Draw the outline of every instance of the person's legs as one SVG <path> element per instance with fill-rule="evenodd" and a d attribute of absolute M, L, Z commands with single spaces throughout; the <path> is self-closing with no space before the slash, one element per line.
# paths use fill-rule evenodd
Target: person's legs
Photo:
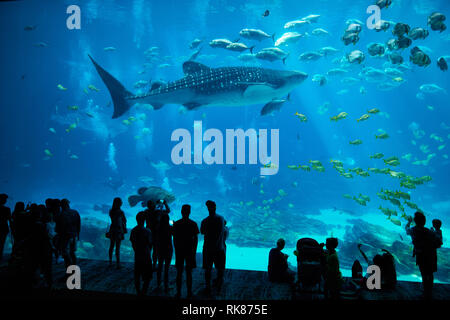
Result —
<path fill-rule="evenodd" d="M 116 240 L 116 259 L 117 267 L 120 268 L 120 252 L 121 240 Z"/>
<path fill-rule="evenodd" d="M 158 263 L 157 268 L 157 286 L 159 289 L 161 282 L 161 277 L 163 266 L 164 261 L 163 257 L 159 254 L 158 255 L 158 260 L 157 258 Z"/>
<path fill-rule="evenodd" d="M 183 269 L 183 265 L 178 265 L 177 268 L 176 284 L 177 288 L 177 297 L 179 297 L 181 296 L 182 280 Z"/>
<path fill-rule="evenodd" d="M 45 257 L 43 257 L 42 265 L 41 266 L 42 270 L 41 270 L 44 276 L 44 278 L 49 288 L 51 288 L 53 284 L 52 267 L 53 258 L 53 254 L 51 250 L 49 250 L 49 251 Z"/>
<path fill-rule="evenodd" d="M 205 277 L 206 287 L 206 291 L 209 293 L 211 289 L 211 275 L 212 269 L 213 268 L 209 267 L 205 269 Z"/>
<path fill-rule="evenodd" d="M 3 232 L 1 232 L 0 235 L 0 261 L 4 260 L 3 259 L 3 257 L 4 245 L 6 241 L 7 233 Z"/>
<path fill-rule="evenodd" d="M 69 252 L 69 240 L 71 239 L 66 236 L 63 236 L 61 239 L 61 246 L 62 256 L 64 260 L 65 266 L 66 268 L 72 264 Z"/>
<path fill-rule="evenodd" d="M 143 276 L 143 284 L 142 291 L 142 295 L 146 295 L 148 290 L 150 281 L 152 277 L 152 274 L 151 269 L 149 265 L 146 265 L 144 268 L 142 278 Z"/>
<path fill-rule="evenodd" d="M 166 255 L 164 261 L 165 259 L 164 274 L 164 285 L 166 289 L 168 289 L 168 285 L 169 279 L 168 280 L 169 274 L 169 270 L 172 258 L 173 252 L 172 250 L 169 250 Z"/>
<path fill-rule="evenodd" d="M 424 276 L 425 277 L 423 281 L 424 281 L 424 297 L 427 299 L 431 299 L 432 297 L 433 278 L 434 278 L 432 273 L 431 272 L 427 272 Z"/>
<path fill-rule="evenodd" d="M 72 237 L 70 241 L 70 256 L 72 265 L 76 265 L 77 264 L 76 249 L 76 238 L 74 237 Z"/>
<path fill-rule="evenodd" d="M 112 260 L 113 252 L 115 244 L 115 240 L 112 238 L 110 238 L 109 255 L 109 261 L 110 265 L 112 264 Z"/>
<path fill-rule="evenodd" d="M 225 252 L 223 251 L 219 252 L 218 252 L 215 257 L 214 264 L 217 270 L 217 277 L 215 281 L 215 283 L 217 287 L 218 290 L 220 290 L 223 283 L 223 279 L 225 266 Z"/>
<path fill-rule="evenodd" d="M 134 270 L 134 280 L 136 292 L 139 296 L 141 294 L 140 285 L 140 278 L 141 274 L 140 265 L 136 262 L 135 261 Z"/>
<path fill-rule="evenodd" d="M 152 267 L 154 271 L 155 270 L 157 269 L 158 257 L 158 251 L 156 243 L 155 243 L 153 247 L 152 257 L 153 265 Z"/>
<path fill-rule="evenodd" d="M 186 267 L 186 278 L 187 292 L 187 296 L 188 298 L 192 297 L 192 268 L 188 267 Z"/>

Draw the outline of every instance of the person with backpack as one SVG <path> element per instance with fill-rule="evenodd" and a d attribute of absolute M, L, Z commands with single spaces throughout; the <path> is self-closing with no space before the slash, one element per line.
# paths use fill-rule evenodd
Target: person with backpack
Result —
<path fill-rule="evenodd" d="M 437 248 L 440 247 L 440 241 L 434 232 L 425 227 L 426 219 L 425 215 L 422 212 L 418 211 L 414 215 L 414 219 L 409 218 L 409 220 L 406 226 L 406 233 L 411 236 L 413 245 L 414 247 L 413 254 L 416 258 L 416 264 L 419 268 L 422 278 L 424 297 L 426 299 L 432 299 L 432 291 L 434 279 L 434 274 L 437 270 Z M 412 220 L 414 220 L 415 226 L 411 227 Z"/>

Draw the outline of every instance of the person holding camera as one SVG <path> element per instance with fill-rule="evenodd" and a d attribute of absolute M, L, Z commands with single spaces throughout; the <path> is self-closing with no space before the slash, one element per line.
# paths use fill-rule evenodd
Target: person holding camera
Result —
<path fill-rule="evenodd" d="M 153 212 L 154 216 L 151 223 L 157 223 L 154 227 L 155 232 L 154 235 L 154 250 L 156 250 L 157 264 L 158 262 L 157 271 L 157 286 L 160 288 L 162 272 L 164 268 L 164 286 L 166 293 L 168 290 L 168 277 L 169 269 L 173 254 L 172 233 L 172 225 L 169 217 L 170 209 L 166 201 L 161 199 L 157 203 Z"/>

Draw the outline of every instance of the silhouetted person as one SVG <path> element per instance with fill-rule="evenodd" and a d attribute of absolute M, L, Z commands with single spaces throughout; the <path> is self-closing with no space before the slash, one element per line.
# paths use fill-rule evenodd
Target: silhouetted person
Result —
<path fill-rule="evenodd" d="M 434 232 L 425 227 L 426 219 L 425 215 L 417 210 L 414 216 L 415 227 L 410 228 L 412 220 L 410 218 L 406 226 L 406 233 L 411 236 L 414 247 L 413 254 L 416 258 L 416 265 L 418 265 L 422 278 L 424 294 L 425 299 L 432 299 L 432 291 L 434 279 L 433 273 L 437 271 L 437 254 L 436 249 L 440 246 L 439 241 Z"/>
<path fill-rule="evenodd" d="M 203 253 L 203 267 L 205 271 L 206 291 L 208 295 L 211 291 L 211 275 L 213 263 L 217 271 L 217 278 L 214 283 L 219 291 L 223 283 L 223 278 L 226 261 L 226 243 L 225 243 L 227 236 L 226 222 L 224 218 L 216 213 L 216 206 L 215 202 L 208 200 L 206 204 L 209 214 L 210 215 L 201 222 L 201 232 L 204 236 Z"/>
<path fill-rule="evenodd" d="M 276 244 L 276 248 L 272 248 L 269 253 L 268 274 L 270 282 L 286 282 L 290 283 L 294 281 L 294 274 L 289 270 L 287 261 L 288 255 L 282 252 L 285 246 L 285 239 L 279 239 Z"/>
<path fill-rule="evenodd" d="M 138 295 L 145 295 L 148 289 L 150 281 L 152 277 L 152 259 L 151 255 L 152 245 L 152 234 L 149 228 L 145 228 L 144 226 L 146 219 L 146 213 L 142 211 L 136 215 L 137 226 L 133 228 L 130 234 L 130 239 L 135 254 L 134 275 L 135 287 Z M 141 279 L 142 277 L 143 285 L 141 290 L 141 288 Z"/>
<path fill-rule="evenodd" d="M 174 223 L 173 228 L 173 240 L 175 249 L 177 274 L 176 282 L 177 286 L 177 297 L 181 297 L 182 278 L 184 265 L 186 262 L 186 273 L 187 295 L 188 298 L 192 297 L 192 269 L 196 267 L 196 254 L 197 250 L 199 229 L 197 223 L 188 218 L 191 212 L 191 206 L 187 204 L 183 205 L 181 210 L 182 218 Z"/>
<path fill-rule="evenodd" d="M 430 229 L 434 234 L 437 240 L 438 248 L 439 248 L 442 246 L 443 242 L 442 232 L 441 228 L 442 224 L 441 220 L 437 219 L 433 219 L 432 222 L 433 227 Z"/>
<path fill-rule="evenodd" d="M 4 246 L 7 236 L 9 232 L 11 221 L 11 209 L 5 206 L 8 196 L 5 194 L 0 194 L 0 260 L 1 262 L 3 258 L 3 254 Z"/>
<path fill-rule="evenodd" d="M 28 214 L 25 209 L 25 205 L 24 202 L 17 202 L 15 206 L 14 210 L 12 214 L 11 225 L 11 230 L 13 238 L 13 253 L 18 243 L 20 243 L 25 237 L 27 221 Z"/>
<path fill-rule="evenodd" d="M 53 252 L 52 248 L 51 235 L 49 232 L 49 228 L 48 223 L 51 219 L 46 207 L 43 205 L 39 205 L 30 213 L 33 221 L 32 233 L 30 242 L 31 248 L 30 252 L 33 254 L 33 270 L 36 271 L 38 270 L 44 277 L 47 287 L 52 287 L 52 258 Z"/>
<path fill-rule="evenodd" d="M 70 200 L 64 199 L 61 202 L 61 207 L 62 211 L 61 216 L 61 243 L 62 253 L 64 260 L 66 268 L 71 265 L 76 265 L 77 260 L 76 255 L 77 244 L 77 240 L 79 240 L 80 229 L 81 225 L 80 216 L 78 212 L 70 208 L 69 201 Z"/>
<path fill-rule="evenodd" d="M 119 198 L 115 198 L 111 209 L 109 212 L 111 223 L 109 231 L 110 244 L 109 251 L 109 262 L 112 266 L 112 259 L 114 248 L 116 248 L 116 260 L 117 268 L 120 268 L 120 248 L 121 242 L 124 238 L 124 234 L 127 233 L 126 224 L 126 218 L 124 213 L 121 209 L 122 204 L 122 200 Z"/>
<path fill-rule="evenodd" d="M 339 266 L 339 261 L 336 249 L 338 245 L 338 238 L 327 238 L 326 241 L 325 259 L 324 278 L 325 281 L 324 288 L 325 297 L 335 300 L 335 299 L 339 299 L 342 282 L 342 277 Z"/>
<path fill-rule="evenodd" d="M 56 263 L 58 263 L 60 258 L 61 255 L 62 257 L 62 239 L 61 235 L 62 231 L 62 216 L 61 201 L 58 199 L 53 199 L 52 202 L 52 207 L 53 219 L 55 223 L 55 235 L 53 241 L 54 246 L 55 250 L 54 254 L 55 254 Z"/>
<path fill-rule="evenodd" d="M 46 202 L 46 214 L 43 219 L 43 223 L 45 223 L 47 231 L 48 234 L 51 242 L 52 249 L 53 255 L 54 253 L 56 260 L 57 258 L 57 249 L 55 244 L 56 232 L 56 228 L 55 215 L 56 209 L 55 207 L 56 203 L 54 199 L 46 199 L 45 204 Z M 58 201 L 58 205 L 59 207 L 59 203 Z"/>
<path fill-rule="evenodd" d="M 362 244 L 358 244 L 358 248 L 368 265 L 375 265 L 380 268 L 381 280 L 381 288 L 384 289 L 391 290 L 395 289 L 397 281 L 397 277 L 395 264 L 395 260 L 393 256 L 389 251 L 385 249 L 380 249 L 383 251 L 383 255 L 377 254 L 375 255 L 372 261 L 369 260 L 361 248 Z"/>
<path fill-rule="evenodd" d="M 363 270 L 360 262 L 358 261 L 360 260 L 355 260 L 352 266 L 352 278 L 355 279 L 362 279 L 363 277 Z"/>
<path fill-rule="evenodd" d="M 145 210 L 146 218 L 146 227 L 151 229 L 152 234 L 154 240 L 158 238 L 158 233 L 161 216 L 164 213 L 170 213 L 170 209 L 164 200 L 161 206 L 161 203 L 156 204 L 152 201 L 150 199 L 147 203 L 147 209 Z M 158 245 L 155 240 L 153 244 L 153 251 L 152 255 L 153 259 L 153 269 L 157 269 L 158 253 Z"/>
<path fill-rule="evenodd" d="M 161 279 L 163 268 L 164 270 L 164 287 L 167 292 L 168 290 L 168 277 L 169 269 L 173 254 L 172 233 L 172 227 L 170 224 L 170 220 L 169 215 L 170 209 L 165 201 L 161 201 L 156 205 L 154 213 L 159 216 L 159 222 L 158 226 L 156 230 L 156 236 L 153 237 L 154 241 L 154 245 L 157 249 L 158 268 L 157 269 L 157 285 L 159 289 L 161 283 Z"/>

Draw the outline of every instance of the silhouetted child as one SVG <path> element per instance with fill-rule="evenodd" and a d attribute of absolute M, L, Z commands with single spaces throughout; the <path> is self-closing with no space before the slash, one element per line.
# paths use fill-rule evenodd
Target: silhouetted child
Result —
<path fill-rule="evenodd" d="M 268 274 L 270 281 L 275 282 L 286 282 L 290 283 L 294 281 L 294 274 L 289 270 L 287 261 L 288 255 L 282 252 L 285 246 L 285 239 L 278 239 L 276 248 L 272 248 L 269 253 Z"/>
<path fill-rule="evenodd" d="M 333 299 L 339 299 L 341 287 L 343 282 L 341 273 L 339 267 L 339 261 L 336 249 L 338 245 L 338 238 L 326 238 L 326 244 L 325 259 L 324 278 L 325 282 L 324 289 L 325 297 Z"/>
<path fill-rule="evenodd" d="M 199 231 L 197 223 L 190 219 L 191 205 L 184 204 L 181 211 L 182 218 L 174 223 L 173 228 L 173 239 L 175 250 L 176 259 L 177 277 L 176 281 L 177 285 L 177 297 L 181 296 L 182 278 L 184 264 L 186 261 L 186 273 L 187 295 L 189 299 L 192 295 L 192 269 L 196 267 L 196 254 L 198 242 L 198 237 Z"/>
<path fill-rule="evenodd" d="M 137 226 L 133 228 L 130 234 L 130 239 L 135 254 L 134 275 L 135 288 L 138 295 L 145 295 L 148 289 L 150 281 L 152 277 L 152 258 L 151 254 L 152 246 L 152 234 L 150 229 L 144 227 L 146 219 L 146 212 L 139 212 L 136 217 Z M 141 290 L 141 277 L 143 281 L 143 285 Z"/>
<path fill-rule="evenodd" d="M 442 223 L 441 220 L 437 219 L 433 219 L 432 222 L 433 227 L 430 229 L 435 235 L 439 242 L 439 247 L 441 247 L 443 243 L 443 240 L 441 227 Z"/>

